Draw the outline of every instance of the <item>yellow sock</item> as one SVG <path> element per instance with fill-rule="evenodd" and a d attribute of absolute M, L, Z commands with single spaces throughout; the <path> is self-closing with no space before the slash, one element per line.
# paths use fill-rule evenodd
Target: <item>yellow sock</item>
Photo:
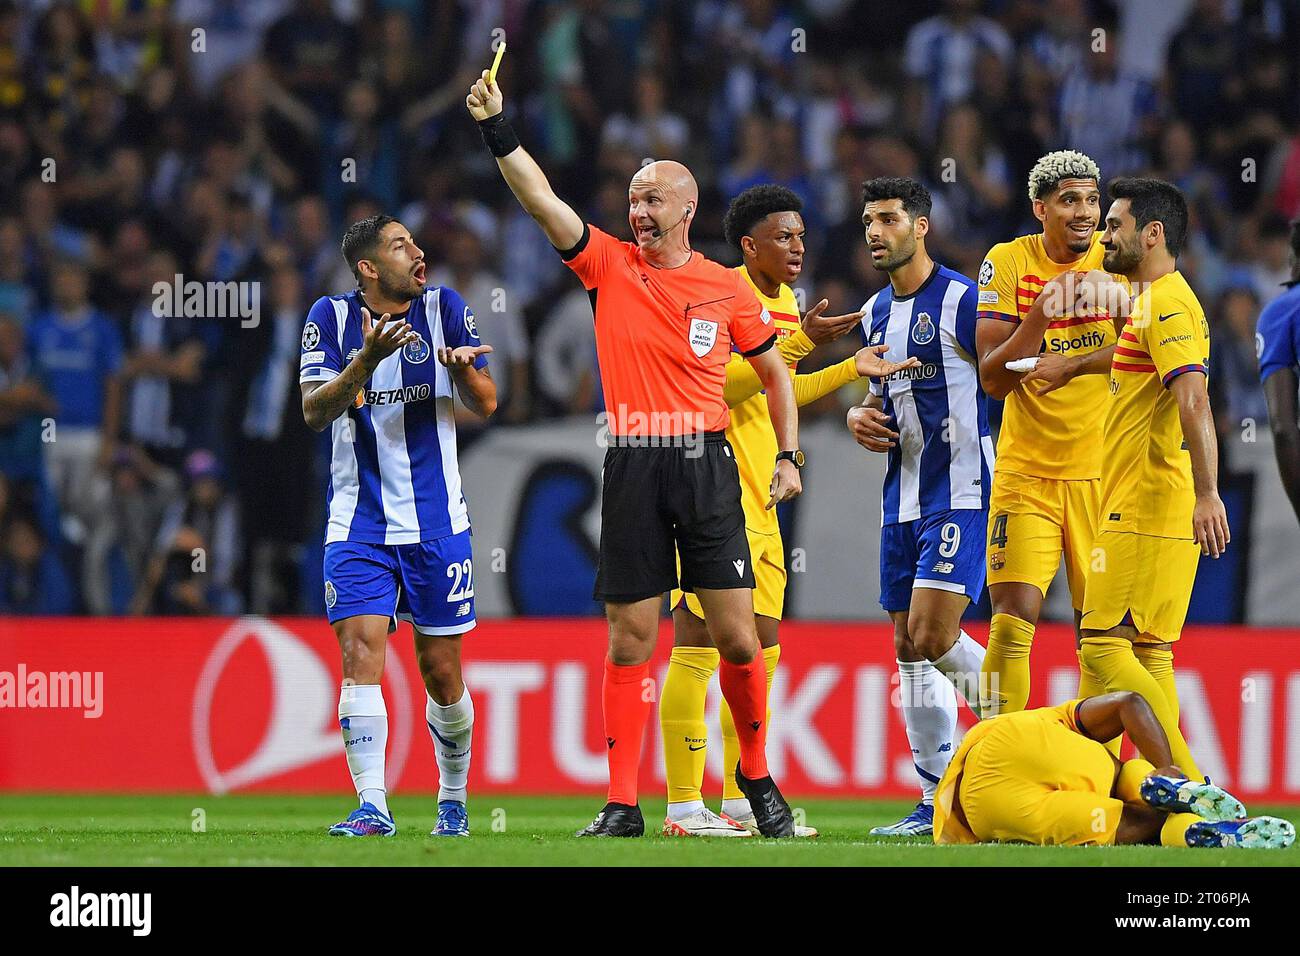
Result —
<path fill-rule="evenodd" d="M 1170 708 L 1175 722 L 1179 719 L 1180 710 L 1173 667 L 1173 650 L 1166 646 L 1158 646 L 1134 644 L 1134 652 L 1139 662 L 1160 687 Z"/>
<path fill-rule="evenodd" d="M 1162 846 L 1179 847 L 1186 847 L 1186 831 L 1192 824 L 1202 821 L 1199 816 L 1189 813 L 1170 814 L 1162 826 L 1160 837 Z"/>
<path fill-rule="evenodd" d="M 1155 769 L 1150 762 L 1140 758 L 1136 758 L 1122 763 L 1115 787 L 1115 796 L 1126 803 L 1139 804 L 1145 804 L 1141 797 L 1140 790 L 1140 783 Z"/>
<path fill-rule="evenodd" d="M 1178 725 L 1176 712 L 1171 711 L 1165 692 L 1157 681 L 1139 662 L 1130 641 L 1120 637 L 1085 637 L 1082 642 L 1080 657 L 1084 664 L 1092 669 L 1105 688 L 1106 692 L 1131 691 L 1139 693 L 1151 707 L 1168 738 L 1173 761 L 1189 778 L 1203 779 Z"/>
<path fill-rule="evenodd" d="M 987 716 L 1024 710 L 1029 696 L 1031 681 L 1029 659 L 1035 628 L 1033 624 L 1008 614 L 993 614 L 990 623 L 989 638 L 981 674 L 981 711 Z"/>
<path fill-rule="evenodd" d="M 724 749 L 723 800 L 744 798 L 736 784 L 733 771 L 739 760 L 740 752 L 738 739 L 732 715 L 724 698 L 720 710 L 720 724 Z M 780 656 L 780 645 L 776 645 L 762 649 L 766 674 L 766 684 L 769 697 L 774 676 Z M 769 707 L 767 715 L 769 729 L 771 724 L 771 712 Z"/>
<path fill-rule="evenodd" d="M 663 742 L 663 756 L 667 781 L 668 803 L 675 803 L 702 800 L 701 787 L 705 765 L 707 737 L 705 710 L 709 680 L 719 664 L 719 654 L 715 648 L 674 647 L 663 686 L 660 691 L 659 713 Z"/>
<path fill-rule="evenodd" d="M 1080 671 L 1078 695 L 1080 699 L 1106 694 L 1106 689 L 1104 684 L 1093 670 L 1084 660 L 1081 653 L 1077 653 Z M 1106 748 L 1117 760 L 1120 756 L 1123 734 L 1103 743 Z"/>

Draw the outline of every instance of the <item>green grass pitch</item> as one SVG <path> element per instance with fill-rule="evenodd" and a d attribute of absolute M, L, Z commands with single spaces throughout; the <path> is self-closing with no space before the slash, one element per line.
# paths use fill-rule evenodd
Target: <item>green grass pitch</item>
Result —
<path fill-rule="evenodd" d="M 325 829 L 353 808 L 351 795 L 332 796 L 158 796 L 0 795 L 0 866 L 226 866 L 231 865 L 364 866 L 577 865 L 642 866 L 1293 866 L 1300 866 L 1300 846 L 1284 851 L 1198 850 L 1155 847 L 1045 848 L 1022 846 L 937 847 L 922 840 L 887 842 L 866 836 L 871 826 L 896 820 L 910 807 L 904 802 L 828 800 L 791 801 L 822 834 L 818 839 L 793 841 L 673 839 L 657 835 L 663 816 L 663 801 L 644 799 L 642 807 L 650 833 L 639 840 L 576 840 L 573 835 L 599 808 L 598 798 L 470 795 L 472 838 L 433 838 L 428 835 L 434 821 L 434 800 L 428 796 L 397 796 L 390 803 L 400 830 L 396 838 L 355 840 L 325 836 Z M 1250 809 L 1300 821 L 1300 807 Z M 193 832 L 200 819 L 206 831 Z"/>

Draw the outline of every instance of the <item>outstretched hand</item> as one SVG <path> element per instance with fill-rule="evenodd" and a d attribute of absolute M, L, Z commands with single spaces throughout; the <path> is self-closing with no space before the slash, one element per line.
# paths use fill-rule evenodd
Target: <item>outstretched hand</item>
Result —
<path fill-rule="evenodd" d="M 889 346 L 884 344 L 863 347 L 854 356 L 856 368 L 860 377 L 882 378 L 904 369 L 919 366 L 920 362 L 918 357 L 914 356 L 906 358 L 903 362 L 888 361 L 882 358 L 883 354 L 889 351 Z"/>
<path fill-rule="evenodd" d="M 361 353 L 364 362 L 372 370 L 384 359 L 418 337 L 409 323 L 403 320 L 392 321 L 390 313 L 385 313 L 373 324 L 369 310 L 363 307 L 361 311 L 362 318 L 363 346 Z"/>
<path fill-rule="evenodd" d="M 801 329 L 815 345 L 820 345 L 834 340 L 845 334 L 860 323 L 865 313 L 860 311 L 837 316 L 827 316 L 823 315 L 829 304 L 828 299 L 823 299 L 806 312 L 801 321 Z"/>
<path fill-rule="evenodd" d="M 488 345 L 479 346 L 441 347 L 437 349 L 437 357 L 439 362 L 453 372 L 472 367 L 479 356 L 491 353 L 494 349 Z"/>

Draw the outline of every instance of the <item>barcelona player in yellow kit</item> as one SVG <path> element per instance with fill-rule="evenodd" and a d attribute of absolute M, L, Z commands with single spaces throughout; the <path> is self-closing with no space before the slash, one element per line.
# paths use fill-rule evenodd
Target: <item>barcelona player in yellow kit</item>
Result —
<path fill-rule="evenodd" d="M 1081 153 L 1065 150 L 1042 156 L 1029 175 L 1029 195 L 1044 230 L 991 248 L 979 271 L 977 343 L 982 386 L 989 396 L 1005 400 L 990 502 L 987 542 L 988 582 L 992 612 L 980 707 L 988 715 L 1024 709 L 1030 690 L 1029 650 L 1045 594 L 1063 558 L 1077 625 L 1096 526 L 1102 462 L 1101 429 L 1107 397 L 1106 380 L 1116 336 L 1111 317 L 1083 296 L 1079 274 L 1101 267 L 1103 253 L 1097 232 L 1101 206 L 1098 165 Z M 1007 369 L 1008 361 L 1037 358 L 1037 366 L 1028 374 Z M 1082 696 L 1098 691 L 1097 683 L 1083 680 L 1079 689 Z"/>
<path fill-rule="evenodd" d="M 861 311 L 838 317 L 824 317 L 825 301 L 818 303 L 802 320 L 792 286 L 803 266 L 804 232 L 799 196 L 782 186 L 758 185 L 744 191 L 732 201 L 723 225 L 729 242 L 741 250 L 745 262 L 738 270 L 754 291 L 777 333 L 777 348 L 793 373 L 796 403 L 807 404 L 860 377 L 886 374 L 914 364 L 916 360 L 895 364 L 879 358 L 883 347 L 865 348 L 852 357 L 814 374 L 794 374 L 797 363 L 819 344 L 841 336 L 861 320 Z M 675 644 L 659 703 L 669 801 L 664 833 L 682 836 L 750 836 L 753 824 L 748 804 L 728 772 L 724 774 L 723 816 L 716 815 L 703 804 L 701 789 L 706 753 L 705 704 L 708 681 L 719 662 L 695 594 L 672 591 Z M 754 613 L 770 688 L 780 654 L 777 627 L 783 613 L 786 578 L 784 547 L 770 493 L 771 467 L 779 449 L 758 378 L 737 355 L 728 365 L 725 392 L 731 415 L 726 435 L 736 458 L 755 581 Z M 721 716 L 725 768 L 734 767 L 739 752 L 732 715 L 724 703 Z M 797 835 L 816 835 L 811 828 L 799 826 Z"/>
<path fill-rule="evenodd" d="M 1135 692 L 1119 692 L 986 719 L 967 732 L 937 788 L 933 840 L 938 844 L 1005 842 L 1067 846 L 1137 844 L 1196 847 L 1286 848 L 1294 842 L 1295 828 L 1289 821 L 1268 816 L 1248 819 L 1241 801 L 1209 783 L 1188 779 L 1172 761 L 1169 741 L 1146 700 Z M 1101 743 L 1127 733 L 1142 757 L 1121 762 Z"/>
<path fill-rule="evenodd" d="M 1178 725 L 1178 704 L 1171 654 L 1184 623 L 1200 555 L 1220 556 L 1230 539 L 1225 509 L 1217 490 L 1217 443 L 1207 390 L 1209 326 L 1199 301 L 1175 265 L 1186 237 L 1188 214 L 1185 199 L 1174 185 L 1155 179 L 1119 179 L 1109 187 L 1113 203 L 1104 221 L 1105 270 L 1124 274 L 1135 293 L 1122 327 L 1109 381 L 1110 397 L 1105 421 L 1101 519 L 1085 590 L 1080 658 L 1109 690 L 1134 690 L 1146 698 L 1168 735 L 1175 762 L 1194 778 L 1200 775 Z M 1100 272 L 1087 278 L 1103 287 L 1110 281 Z"/>

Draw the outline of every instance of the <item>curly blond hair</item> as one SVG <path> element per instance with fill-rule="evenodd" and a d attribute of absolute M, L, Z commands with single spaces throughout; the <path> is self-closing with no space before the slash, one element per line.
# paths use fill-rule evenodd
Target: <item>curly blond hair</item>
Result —
<path fill-rule="evenodd" d="M 1043 198 L 1058 186 L 1061 181 L 1068 178 L 1092 179 L 1100 183 L 1100 171 L 1096 162 L 1083 153 L 1073 150 L 1058 150 L 1046 154 L 1036 162 L 1028 177 L 1028 194 L 1031 201 Z"/>

